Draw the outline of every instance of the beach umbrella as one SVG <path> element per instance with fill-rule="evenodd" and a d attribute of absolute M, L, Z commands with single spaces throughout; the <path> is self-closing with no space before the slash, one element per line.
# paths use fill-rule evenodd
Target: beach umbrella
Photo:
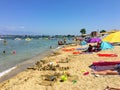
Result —
<path fill-rule="evenodd" d="M 88 42 L 88 43 L 92 43 L 101 42 L 101 39 L 96 37 L 97 38 L 91 38 Z"/>
<path fill-rule="evenodd" d="M 104 38 L 103 37 L 103 41 L 110 42 L 111 43 L 120 42 L 120 31 L 110 34 Z"/>

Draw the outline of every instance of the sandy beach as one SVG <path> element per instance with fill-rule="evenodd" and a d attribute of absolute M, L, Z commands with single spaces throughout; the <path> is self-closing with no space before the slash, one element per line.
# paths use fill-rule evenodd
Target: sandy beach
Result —
<path fill-rule="evenodd" d="M 0 84 L 0 90 L 104 90 L 107 86 L 114 87 L 119 87 L 120 85 L 119 79 L 120 81 L 120 76 L 118 75 L 101 75 L 97 77 L 91 74 L 91 69 L 88 67 L 95 61 L 113 61 L 120 60 L 119 49 L 120 51 L 120 46 L 115 46 L 114 49 L 104 50 L 103 50 L 99 52 L 79 54 L 77 55 L 73 54 L 73 51 L 68 51 L 66 52 L 61 49 L 60 49 L 55 52 L 50 54 L 49 56 L 45 57 L 39 61 L 33 66 L 29 67 L 24 71 L 5 81 L 1 83 Z M 114 53 L 118 55 L 118 57 L 101 57 L 97 56 L 97 53 Z M 67 45 L 66 48 L 82 48 L 82 46 L 73 46 Z M 66 76 L 67 77 L 63 79 L 66 81 L 61 81 L 62 76 Z M 87 72 L 87 74 L 84 73 Z M 74 51 L 76 51 L 75 49 Z"/>

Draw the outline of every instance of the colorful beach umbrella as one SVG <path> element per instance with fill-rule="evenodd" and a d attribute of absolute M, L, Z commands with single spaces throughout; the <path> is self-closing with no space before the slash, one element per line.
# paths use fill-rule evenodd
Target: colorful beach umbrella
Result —
<path fill-rule="evenodd" d="M 92 38 L 88 40 L 88 43 L 94 43 L 101 42 L 101 39 L 97 37 L 93 38 Z"/>
<path fill-rule="evenodd" d="M 103 37 L 103 41 L 109 42 L 112 43 L 116 42 L 120 42 L 120 31 L 110 34 L 104 38 Z"/>

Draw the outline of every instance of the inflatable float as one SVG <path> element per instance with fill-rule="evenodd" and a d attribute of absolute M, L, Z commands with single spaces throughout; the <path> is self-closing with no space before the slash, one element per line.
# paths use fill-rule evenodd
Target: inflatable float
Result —
<path fill-rule="evenodd" d="M 98 56 L 103 57 L 117 57 L 119 55 L 115 54 L 97 54 Z"/>

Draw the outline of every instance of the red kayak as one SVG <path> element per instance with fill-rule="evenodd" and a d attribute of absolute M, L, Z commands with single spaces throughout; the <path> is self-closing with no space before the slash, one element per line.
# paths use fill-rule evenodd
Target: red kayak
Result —
<path fill-rule="evenodd" d="M 117 57 L 119 55 L 115 54 L 97 54 L 98 56 L 103 57 Z"/>

